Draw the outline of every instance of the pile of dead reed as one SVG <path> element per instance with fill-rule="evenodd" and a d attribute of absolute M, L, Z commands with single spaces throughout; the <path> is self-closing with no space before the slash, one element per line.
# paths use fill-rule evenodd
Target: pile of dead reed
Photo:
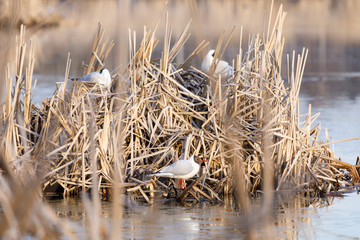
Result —
<path fill-rule="evenodd" d="M 130 62 L 125 71 L 114 76 L 112 91 L 97 85 L 90 86 L 79 82 L 67 82 L 71 62 L 68 58 L 64 82 L 58 83 L 56 92 L 39 107 L 32 103 L 32 91 L 35 86 L 32 76 L 34 62 L 33 51 L 31 46 L 29 61 L 24 73 L 24 63 L 26 48 L 23 29 L 20 35 L 17 53 L 17 63 L 14 87 L 9 68 L 7 74 L 6 102 L 2 105 L 1 118 L 1 142 L 9 155 L 14 156 L 11 165 L 20 176 L 23 168 L 30 168 L 32 173 L 43 178 L 43 192 L 60 192 L 64 197 L 96 187 L 105 199 L 111 195 L 111 187 L 119 180 L 126 191 L 149 202 L 155 193 L 170 197 L 172 184 L 166 179 L 149 178 L 148 173 L 164 167 L 179 158 L 186 158 L 194 154 L 207 160 L 199 179 L 178 196 L 182 200 L 190 193 L 196 200 L 202 198 L 221 202 L 225 195 L 234 193 L 234 179 L 242 177 L 244 192 L 254 195 L 261 192 L 267 183 L 274 190 L 286 189 L 322 192 L 334 191 L 358 179 L 358 173 L 354 166 L 344 163 L 335 157 L 328 141 L 324 143 L 319 140 L 320 125 L 311 127 L 317 115 L 313 116 L 309 105 L 309 113 L 302 117 L 299 113 L 299 92 L 307 55 L 307 49 L 298 55 L 287 56 L 288 82 L 283 81 L 282 72 L 284 38 L 282 34 L 285 13 L 280 8 L 272 28 L 265 34 L 252 36 L 245 52 L 240 48 L 234 65 L 236 73 L 229 79 L 217 78 L 211 74 L 207 75 L 191 66 L 191 61 L 208 45 L 203 41 L 183 63 L 175 63 L 176 56 L 189 38 L 188 27 L 171 47 L 171 30 L 167 24 L 163 47 L 159 50 L 159 42 L 154 33 L 145 31 L 141 44 L 137 48 L 135 34 L 130 33 Z M 94 41 L 90 62 L 84 69 L 84 74 L 103 67 L 113 43 L 104 40 L 104 33 L 100 26 Z M 222 34 L 216 49 L 217 56 L 221 57 L 229 41 L 223 44 L 224 38 Z M 161 58 L 157 60 L 152 58 L 154 51 L 161 51 Z M 121 91 L 122 82 L 126 82 L 126 91 Z"/>

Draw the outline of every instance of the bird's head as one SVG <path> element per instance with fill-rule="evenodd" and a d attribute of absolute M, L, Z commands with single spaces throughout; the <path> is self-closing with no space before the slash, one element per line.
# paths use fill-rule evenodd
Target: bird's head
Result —
<path fill-rule="evenodd" d="M 211 49 L 205 56 L 202 63 L 201 68 L 202 72 L 206 73 L 207 75 L 209 72 L 214 58 L 215 50 L 213 49 Z"/>
<path fill-rule="evenodd" d="M 209 56 L 214 57 L 215 57 L 215 50 L 213 49 L 211 49 L 208 53 Z"/>
<path fill-rule="evenodd" d="M 100 74 L 102 75 L 103 83 L 106 87 L 109 87 L 111 83 L 111 76 L 108 70 L 109 69 L 104 68 L 100 70 Z"/>
<path fill-rule="evenodd" d="M 206 162 L 205 160 L 200 158 L 201 157 L 195 156 L 194 157 L 194 161 L 199 164 Z"/>
<path fill-rule="evenodd" d="M 110 75 L 109 71 L 107 70 L 109 69 L 103 68 L 99 71 L 101 75 L 102 74 L 109 74 Z"/>

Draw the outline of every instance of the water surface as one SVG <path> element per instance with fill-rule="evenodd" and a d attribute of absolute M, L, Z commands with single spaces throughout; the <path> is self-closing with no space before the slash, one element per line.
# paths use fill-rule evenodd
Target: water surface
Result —
<path fill-rule="evenodd" d="M 300 94 L 300 112 L 306 114 L 310 103 L 312 107 L 312 114 L 321 113 L 315 123 L 321 123 L 322 139 L 325 139 L 325 128 L 334 141 L 360 136 L 360 38 L 359 17 L 360 5 L 358 1 L 313 1 L 302 0 L 298 1 L 275 1 L 279 3 L 285 3 L 285 10 L 289 12 L 285 22 L 285 53 L 290 52 L 294 49 L 299 53 L 304 46 L 310 50 Z M 55 82 L 62 81 L 66 62 L 67 52 L 71 52 L 73 61 L 70 73 L 71 77 L 77 77 L 82 71 L 82 63 L 87 62 L 90 55 L 91 44 L 97 24 L 100 20 L 107 29 L 107 33 L 114 38 L 117 44 L 106 66 L 111 70 L 124 67 L 128 57 L 127 48 L 128 27 L 137 30 L 139 40 L 145 23 L 150 29 L 162 15 L 162 1 L 134 1 L 130 4 L 126 1 L 96 1 L 79 5 L 80 0 L 73 3 L 61 5 L 61 10 L 69 22 L 58 28 L 38 32 L 35 36 L 37 44 L 42 47 L 37 50 L 38 61 L 36 67 L 38 82 L 34 98 L 34 102 L 40 102 L 46 97 L 50 97 L 55 89 Z M 171 203 L 158 203 L 153 206 L 141 205 L 124 209 L 122 216 L 122 224 L 114 227 L 120 228 L 124 239 L 240 239 L 246 236 L 244 225 L 248 222 L 246 217 L 230 206 L 209 206 L 200 204 L 190 208 Z M 340 198 L 316 199 L 306 199 L 295 197 L 277 197 L 270 221 L 260 221 L 254 225 L 255 237 L 270 239 L 360 239 L 359 221 L 360 197 L 355 191 Z M 256 33 L 264 29 L 266 15 L 264 11 L 270 9 L 265 1 L 245 1 L 235 4 L 231 1 L 214 1 L 210 4 L 206 4 L 202 1 L 196 1 L 202 3 L 195 17 L 187 6 L 172 1 L 169 7 L 170 25 L 174 25 L 173 34 L 177 37 L 190 19 L 194 17 L 190 45 L 185 45 L 187 52 L 192 51 L 193 45 L 203 39 L 209 40 L 211 48 L 215 46 L 218 38 L 224 28 L 229 31 L 233 25 L 244 26 L 244 45 L 249 34 Z M 78 235 L 85 239 L 87 234 L 85 230 L 87 214 L 80 200 L 51 200 L 51 205 L 59 215 L 71 223 Z M 360 141 L 352 141 L 333 145 L 336 155 L 345 161 L 354 164 L 360 148 Z M 103 202 L 101 206 L 102 223 L 110 230 L 113 214 L 110 203 Z M 227 50 L 225 57 L 230 59 L 234 58 L 236 53 Z M 160 25 L 157 37 L 162 40 L 164 26 Z M 232 49 L 238 46 L 238 41 L 233 40 L 228 49 Z M 199 66 L 201 59 L 197 58 L 194 62 L 194 66 Z M 217 20 L 211 19 L 212 14 L 218 14 Z M 258 209 L 259 203 L 254 203 L 254 212 Z"/>
<path fill-rule="evenodd" d="M 247 236 L 246 231 L 249 219 L 231 206 L 227 205 L 219 206 L 211 206 L 204 204 L 199 204 L 193 207 L 185 207 L 175 203 L 160 201 L 151 206 L 139 205 L 123 209 L 120 226 L 112 226 L 114 213 L 111 207 L 111 203 L 105 202 L 101 203 L 101 222 L 107 231 L 111 232 L 112 227 L 120 229 L 123 239 L 242 239 Z M 277 196 L 271 216 L 267 221 L 257 215 L 256 210 L 253 214 L 257 220 L 252 224 L 253 236 L 257 238 L 298 239 L 359 239 L 360 231 L 357 224 L 360 219 L 359 215 L 350 213 L 360 212 L 360 196 L 355 191 L 343 197 L 320 199 L 314 199 L 297 196 Z M 86 239 L 86 219 L 89 218 L 81 201 L 71 199 L 69 200 L 54 200 L 49 202 L 59 216 L 70 222 L 77 235 Z M 260 207 L 258 201 L 253 203 L 255 207 Z"/>

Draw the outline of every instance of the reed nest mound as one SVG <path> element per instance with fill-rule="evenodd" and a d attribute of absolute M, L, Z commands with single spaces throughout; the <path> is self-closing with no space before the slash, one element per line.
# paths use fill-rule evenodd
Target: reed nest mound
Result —
<path fill-rule="evenodd" d="M 154 32 L 145 32 L 140 46 L 136 47 L 136 38 L 130 36 L 130 62 L 124 72 L 113 75 L 113 85 L 111 89 L 106 89 L 99 85 L 68 80 L 71 61 L 68 59 L 64 82 L 59 83 L 52 97 L 45 100 L 40 107 L 32 103 L 32 90 L 34 86 L 32 71 L 34 63 L 33 49 L 30 45 L 28 67 L 24 67 L 26 48 L 24 29 L 20 32 L 17 51 L 16 74 L 7 73 L 6 99 L 1 112 L 1 133 L 2 145 L 10 159 L 10 165 L 18 175 L 30 170 L 33 175 L 40 176 L 45 194 L 58 193 L 65 197 L 71 196 L 90 189 L 98 189 L 104 199 L 111 198 L 112 186 L 119 186 L 137 198 L 150 202 L 154 196 L 176 196 L 179 200 L 203 198 L 221 203 L 226 195 L 234 194 L 240 187 L 245 194 L 256 195 L 262 192 L 265 185 L 270 184 L 272 190 L 288 189 L 316 193 L 326 193 L 350 186 L 358 179 L 358 172 L 355 166 L 343 162 L 333 154 L 330 141 L 320 142 L 320 124 L 312 126 L 317 115 L 312 116 L 310 105 L 308 114 L 301 116 L 299 112 L 299 93 L 307 55 L 307 49 L 299 55 L 287 55 L 287 61 L 282 60 L 284 41 L 281 31 L 286 14 L 280 10 L 269 33 L 251 36 L 245 52 L 241 48 L 233 65 L 236 70 L 232 77 L 225 79 L 202 72 L 190 65 L 192 61 L 208 44 L 202 41 L 183 63 L 176 63 L 176 57 L 190 36 L 187 26 L 176 42 L 171 46 L 171 31 L 166 22 L 166 32 L 162 49 Z M 199 174 L 185 190 L 179 193 L 173 191 L 174 181 L 164 178 L 152 177 L 148 175 L 179 159 L 197 155 L 206 161 Z M 103 68 L 114 42 L 104 41 L 104 31 L 100 26 L 95 39 L 89 64 L 84 69 L 84 74 Z M 233 31 L 227 41 L 221 36 L 216 48 L 217 56 L 221 59 Z M 283 62 L 287 63 L 287 82 L 283 77 Z M 160 60 L 152 58 L 154 51 L 162 52 Z M 11 76 L 16 76 L 14 84 Z M 213 62 L 212 72 L 216 68 Z"/>

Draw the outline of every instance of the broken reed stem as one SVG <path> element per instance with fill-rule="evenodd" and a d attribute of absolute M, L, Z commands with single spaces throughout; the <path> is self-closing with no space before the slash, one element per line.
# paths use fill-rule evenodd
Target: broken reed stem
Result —
<path fill-rule="evenodd" d="M 35 129 L 34 119 L 38 117 L 38 108 L 32 104 L 32 91 L 35 87 L 35 81 L 33 81 L 33 72 L 35 60 L 34 55 L 34 45 L 31 41 L 29 49 L 25 40 L 25 27 L 21 25 L 20 32 L 20 36 L 16 38 L 15 61 L 15 73 L 10 72 L 10 63 L 7 64 L 6 77 L 7 81 L 6 88 L 6 95 L 4 111 L 0 115 L 1 122 L 0 171 L 0 201 L 1 209 L 4 209 L 4 213 L 1 218 L 0 239 L 20 239 L 25 238 L 31 235 L 33 238 L 40 239 L 46 238 L 57 239 L 65 238 L 74 239 L 74 235 L 69 229 L 66 222 L 60 220 L 41 198 L 39 193 L 42 179 L 40 177 L 42 170 L 42 155 L 37 155 L 33 149 L 35 142 L 39 139 L 40 135 Z M 26 54 L 28 61 L 25 65 Z M 36 156 L 35 160 L 30 157 Z"/>
<path fill-rule="evenodd" d="M 163 178 L 152 182 L 148 174 L 170 164 L 176 159 L 196 154 L 207 160 L 205 174 L 198 191 L 191 195 L 199 198 L 198 194 L 212 202 L 234 193 L 238 196 L 241 206 L 248 206 L 248 195 L 266 194 L 266 207 L 272 199 L 272 189 L 281 189 L 285 186 L 310 188 L 314 182 L 331 190 L 337 189 L 333 182 L 346 182 L 346 178 L 356 178 L 353 168 L 339 164 L 328 144 L 319 141 L 320 126 L 310 127 L 316 116 L 307 115 L 304 122 L 300 124 L 299 105 L 299 92 L 307 55 L 307 49 L 297 56 L 288 57 L 289 87 L 285 84 L 281 76 L 284 39 L 282 33 L 285 14 L 280 8 L 272 30 L 268 30 L 268 36 L 255 35 L 251 38 L 246 51 L 239 50 L 236 73 L 230 79 L 216 79 L 211 84 L 206 82 L 207 77 L 195 68 L 189 69 L 190 62 L 208 43 L 202 42 L 181 65 L 173 62 L 189 37 L 188 24 L 171 49 L 171 29 L 165 20 L 166 31 L 161 60 L 151 59 L 158 42 L 154 32 L 144 30 L 144 35 L 140 46 L 136 47 L 136 34 L 129 31 L 130 62 L 121 78 L 130 80 L 127 95 L 111 92 L 98 85 L 74 82 L 70 92 L 66 88 L 71 59 L 68 57 L 64 82 L 60 84 L 51 99 L 43 102 L 41 109 L 35 108 L 28 90 L 33 86 L 31 82 L 22 83 L 22 69 L 26 46 L 18 49 L 18 63 L 16 83 L 12 93 L 6 92 L 6 114 L 0 118 L 8 121 L 6 135 L 18 156 L 46 156 L 44 192 L 48 191 L 48 187 L 56 185 L 63 189 L 63 193 L 71 196 L 92 188 L 108 199 L 113 183 L 120 183 L 135 196 L 149 202 L 155 191 L 163 191 L 165 196 L 171 191 Z M 104 65 L 112 44 L 104 40 L 104 32 L 99 24 L 89 63 L 84 69 L 84 73 L 98 69 Z M 220 59 L 234 32 L 234 28 L 222 49 L 225 38 L 224 32 L 219 38 L 216 53 Z M 27 107 L 25 116 L 21 115 L 30 125 L 22 124 L 15 120 L 23 111 Z M 345 172 L 340 178 L 334 168 Z M 114 136 L 121 136 L 121 142 L 114 141 Z M 120 178 L 114 178 L 114 167 Z M 33 67 L 33 59 L 27 65 Z M 235 189 L 232 177 L 239 189 Z M 28 71 L 27 76 L 31 76 L 33 71 Z M 7 91 L 11 89 L 8 84 Z"/>

